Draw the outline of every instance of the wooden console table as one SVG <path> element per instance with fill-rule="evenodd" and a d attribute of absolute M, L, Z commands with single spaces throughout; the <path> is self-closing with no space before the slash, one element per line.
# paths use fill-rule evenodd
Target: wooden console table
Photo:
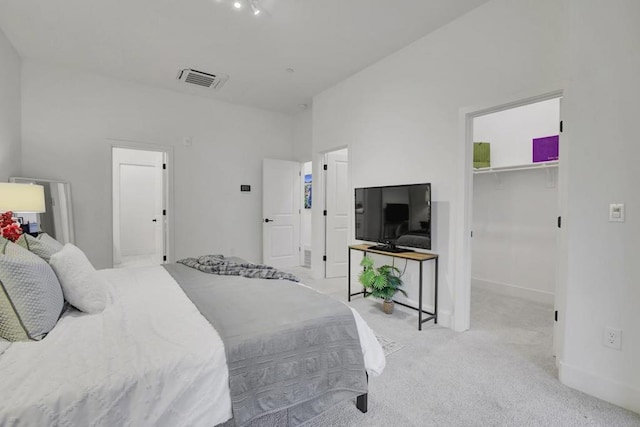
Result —
<path fill-rule="evenodd" d="M 400 302 L 393 300 L 397 304 L 418 311 L 418 330 L 422 330 L 422 324 L 433 319 L 435 324 L 437 324 L 438 303 L 438 254 L 414 252 L 400 252 L 400 253 L 380 251 L 371 249 L 372 245 L 361 244 L 359 245 L 353 245 L 349 246 L 348 257 L 348 301 L 351 301 L 352 296 L 363 294 L 366 296 L 366 291 L 364 290 L 355 293 L 351 293 L 351 250 L 361 251 L 365 253 L 374 253 L 392 257 L 415 261 L 419 262 L 419 305 L 416 307 Z M 423 292 L 423 262 L 432 260 L 435 262 L 434 279 L 434 313 L 423 310 L 422 296 Z M 423 319 L 423 314 L 429 315 Z"/>

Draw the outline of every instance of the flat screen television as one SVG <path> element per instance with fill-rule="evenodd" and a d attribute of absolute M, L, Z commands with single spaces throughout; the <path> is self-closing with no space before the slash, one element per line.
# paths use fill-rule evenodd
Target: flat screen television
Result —
<path fill-rule="evenodd" d="M 398 246 L 425 249 L 431 249 L 431 187 L 430 183 L 360 188 L 355 188 L 355 238 L 359 240 L 382 243 L 379 249 L 383 250 L 387 249 L 393 251 Z"/>

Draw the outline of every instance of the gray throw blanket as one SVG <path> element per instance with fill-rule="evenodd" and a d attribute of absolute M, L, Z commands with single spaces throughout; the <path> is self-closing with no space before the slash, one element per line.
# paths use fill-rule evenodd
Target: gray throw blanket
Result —
<path fill-rule="evenodd" d="M 206 273 L 233 276 L 241 276 L 250 278 L 273 279 L 282 279 L 297 282 L 299 281 L 297 277 L 291 274 L 277 270 L 273 267 L 264 265 L 248 263 L 238 258 L 227 258 L 222 255 L 205 255 L 197 258 L 188 258 L 177 261 L 177 262 Z"/>
<path fill-rule="evenodd" d="M 298 426 L 338 403 L 368 392 L 363 357 L 355 321 L 351 310 L 344 304 L 328 296 L 287 280 L 267 280 L 206 274 L 178 263 L 162 265 L 173 277 L 200 312 L 218 332 L 224 343 L 229 371 L 229 381 L 234 419 L 225 426 L 262 425 L 263 417 L 286 411 L 286 421 L 276 425 Z"/>

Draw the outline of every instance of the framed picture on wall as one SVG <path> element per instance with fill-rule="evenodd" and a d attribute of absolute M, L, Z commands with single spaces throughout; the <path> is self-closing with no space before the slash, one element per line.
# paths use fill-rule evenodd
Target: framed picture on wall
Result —
<path fill-rule="evenodd" d="M 307 209 L 311 209 L 312 201 L 312 175 L 307 173 L 304 177 L 304 208 Z"/>

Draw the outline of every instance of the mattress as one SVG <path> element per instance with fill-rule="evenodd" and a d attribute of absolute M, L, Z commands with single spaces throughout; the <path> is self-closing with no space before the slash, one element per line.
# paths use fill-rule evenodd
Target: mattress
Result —
<path fill-rule="evenodd" d="M 37 425 L 84 425 L 113 426 L 117 425 L 198 426 L 210 427 L 231 418 L 231 407 L 228 384 L 228 374 L 223 344 L 218 334 L 200 314 L 165 270 L 160 267 L 103 270 L 99 272 L 109 283 L 110 301 L 104 313 L 89 315 L 73 310 L 67 311 L 46 338 L 39 342 L 12 343 L 0 356 L 0 425 L 32 426 Z"/>

